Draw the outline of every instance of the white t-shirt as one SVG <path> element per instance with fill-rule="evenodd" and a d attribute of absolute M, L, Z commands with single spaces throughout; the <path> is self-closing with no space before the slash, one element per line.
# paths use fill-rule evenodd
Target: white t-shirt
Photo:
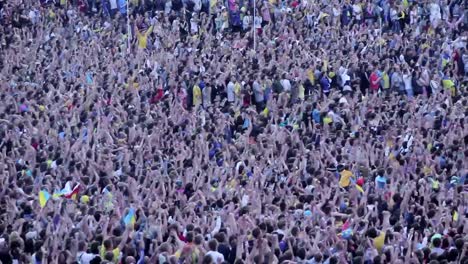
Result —
<path fill-rule="evenodd" d="M 260 29 L 261 27 L 262 21 L 262 17 L 260 16 L 255 16 L 254 21 L 254 25 L 256 29 Z"/>
<path fill-rule="evenodd" d="M 192 1 L 194 4 L 194 9 L 195 11 L 199 11 L 201 10 L 201 6 L 202 6 L 201 0 L 192 0 Z"/>
<path fill-rule="evenodd" d="M 444 252 L 444 250 L 440 248 L 433 248 L 431 251 L 431 253 L 436 253 L 438 257 L 439 256 L 442 255 Z"/>
<path fill-rule="evenodd" d="M 283 87 L 284 91 L 288 92 L 289 91 L 291 90 L 291 84 L 289 80 L 287 79 L 282 79 L 280 82 Z"/>
<path fill-rule="evenodd" d="M 110 0 L 110 6 L 112 10 L 115 9 L 119 8 L 117 6 L 117 0 Z"/>
<path fill-rule="evenodd" d="M 431 21 L 435 20 L 436 19 L 441 19 L 441 15 L 440 6 L 438 4 L 434 3 L 430 5 L 430 17 Z"/>
<path fill-rule="evenodd" d="M 30 10 L 28 15 L 31 21 L 35 22 L 36 16 L 36 12 L 34 10 Z"/>
<path fill-rule="evenodd" d="M 227 94 L 228 102 L 233 102 L 235 101 L 234 84 L 233 82 L 229 82 L 227 86 Z"/>
<path fill-rule="evenodd" d="M 215 263 L 220 263 L 224 261 L 224 257 L 221 253 L 214 251 L 209 251 L 205 254 L 208 255 L 209 255 Z"/>
<path fill-rule="evenodd" d="M 356 4 L 352 6 L 353 12 L 356 17 L 357 20 L 360 20 L 361 18 L 362 9 L 360 5 L 358 4 Z"/>
<path fill-rule="evenodd" d="M 403 80 L 405 88 L 405 90 L 412 90 L 412 85 L 411 80 L 412 82 L 412 76 L 409 74 L 404 74 L 403 76 Z"/>
<path fill-rule="evenodd" d="M 251 17 L 249 16 L 244 16 L 243 21 L 243 29 L 245 30 L 249 28 L 251 23 Z"/>
<path fill-rule="evenodd" d="M 193 18 L 190 20 L 191 32 L 193 34 L 197 34 L 198 32 L 198 21 Z"/>
<path fill-rule="evenodd" d="M 76 261 L 80 264 L 89 264 L 96 256 L 97 255 L 87 253 L 83 251 L 81 251 L 77 253 Z"/>

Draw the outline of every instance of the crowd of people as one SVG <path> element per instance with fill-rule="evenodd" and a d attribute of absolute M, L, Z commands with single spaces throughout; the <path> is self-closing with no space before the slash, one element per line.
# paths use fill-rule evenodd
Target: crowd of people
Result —
<path fill-rule="evenodd" d="M 419 264 L 468 263 L 468 191 L 467 184 L 468 104 L 467 1 L 457 0 L 128 0 L 0 0 L 0 263 L 157 264 L 285 263 L 324 264 L 344 263 L 361 264 L 406 263 Z"/>

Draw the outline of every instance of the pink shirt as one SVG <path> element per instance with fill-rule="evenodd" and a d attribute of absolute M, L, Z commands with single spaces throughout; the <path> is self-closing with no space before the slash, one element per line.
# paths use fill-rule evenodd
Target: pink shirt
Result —
<path fill-rule="evenodd" d="M 264 21 L 270 22 L 271 20 L 270 12 L 268 7 L 266 6 L 265 5 L 262 9 L 262 17 Z"/>

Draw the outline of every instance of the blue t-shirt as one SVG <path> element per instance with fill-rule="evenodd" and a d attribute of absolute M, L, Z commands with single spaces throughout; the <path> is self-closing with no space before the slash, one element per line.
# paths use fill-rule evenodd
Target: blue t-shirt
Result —
<path fill-rule="evenodd" d="M 314 109 L 312 113 L 312 117 L 315 123 L 321 123 L 320 112 L 318 109 Z"/>

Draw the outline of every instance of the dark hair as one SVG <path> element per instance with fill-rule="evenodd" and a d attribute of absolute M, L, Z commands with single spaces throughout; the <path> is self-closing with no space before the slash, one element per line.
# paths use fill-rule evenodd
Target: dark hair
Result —
<path fill-rule="evenodd" d="M 86 251 L 86 242 L 84 241 L 80 241 L 78 244 L 78 250 L 81 251 Z"/>
<path fill-rule="evenodd" d="M 99 256 L 95 256 L 90 262 L 90 264 L 100 264 L 102 261 L 101 257 Z"/>
<path fill-rule="evenodd" d="M 371 237 L 369 238 L 374 238 L 378 237 L 379 234 L 378 234 L 377 230 L 374 227 L 370 228 L 367 232 L 367 236 Z"/>
<path fill-rule="evenodd" d="M 205 255 L 205 257 L 203 259 L 202 263 L 205 264 L 209 264 L 213 263 L 213 260 L 211 256 L 209 255 Z"/>
<path fill-rule="evenodd" d="M 435 247 L 437 248 L 441 246 L 442 242 L 443 241 L 439 238 L 434 238 L 432 242 L 434 246 Z"/>
<path fill-rule="evenodd" d="M 333 256 L 329 259 L 329 264 L 337 264 L 338 262 L 338 261 L 337 257 Z"/>
<path fill-rule="evenodd" d="M 107 239 L 103 241 L 103 245 L 106 250 L 109 249 L 111 249 L 113 245 L 113 244 L 111 239 Z"/>
<path fill-rule="evenodd" d="M 194 239 L 194 243 L 197 245 L 201 245 L 203 243 L 204 239 L 202 235 L 198 234 L 199 235 L 196 235 Z"/>
<path fill-rule="evenodd" d="M 104 257 L 106 259 L 104 260 L 113 261 L 114 257 L 114 253 L 111 251 L 109 252 L 107 252 Z"/>
<path fill-rule="evenodd" d="M 306 256 L 306 250 L 303 248 L 299 248 L 296 253 L 296 255 L 299 259 L 304 260 L 305 260 Z"/>
<path fill-rule="evenodd" d="M 208 242 L 208 246 L 211 251 L 215 251 L 217 250 L 218 244 L 217 240 L 213 239 Z"/>
<path fill-rule="evenodd" d="M 186 239 L 188 243 L 192 243 L 194 240 L 194 233 L 192 232 L 188 232 L 186 236 Z"/>
<path fill-rule="evenodd" d="M 459 252 L 456 248 L 452 248 L 452 250 L 451 248 L 449 252 L 448 250 L 447 256 L 447 260 L 451 262 L 456 261 L 458 257 L 459 253 Z"/>
<path fill-rule="evenodd" d="M 95 241 L 91 243 L 90 248 L 90 252 L 93 254 L 99 254 L 99 246 L 100 246 L 99 242 Z"/>

